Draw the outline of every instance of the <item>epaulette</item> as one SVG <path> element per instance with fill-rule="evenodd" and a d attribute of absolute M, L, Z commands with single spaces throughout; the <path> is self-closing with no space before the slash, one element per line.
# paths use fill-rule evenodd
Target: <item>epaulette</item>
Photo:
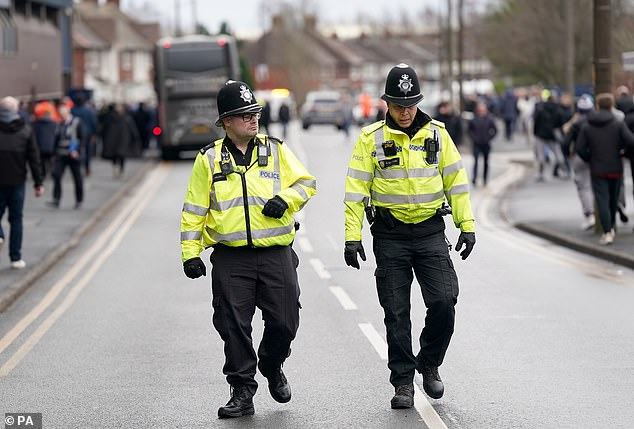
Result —
<path fill-rule="evenodd" d="M 362 132 L 367 135 L 374 133 L 374 132 L 380 128 L 385 124 L 385 120 L 381 120 L 366 126 L 362 128 Z"/>
<path fill-rule="evenodd" d="M 200 149 L 200 153 L 204 155 L 210 148 L 215 147 L 218 142 L 219 141 L 214 141 L 212 142 Z"/>
<path fill-rule="evenodd" d="M 433 118 L 430 122 L 435 125 L 441 128 L 445 128 L 445 123 L 434 119 Z"/>
<path fill-rule="evenodd" d="M 279 144 L 283 144 L 284 142 L 280 139 L 276 137 L 268 135 L 268 139 L 271 141 L 275 142 Z"/>

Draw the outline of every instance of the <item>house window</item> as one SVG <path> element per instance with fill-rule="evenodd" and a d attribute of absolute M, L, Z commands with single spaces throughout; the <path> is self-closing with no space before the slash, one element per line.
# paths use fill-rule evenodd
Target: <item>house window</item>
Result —
<path fill-rule="evenodd" d="M 0 56 L 9 56 L 17 54 L 17 28 L 14 21 L 9 13 L 5 10 L 0 9 Z"/>

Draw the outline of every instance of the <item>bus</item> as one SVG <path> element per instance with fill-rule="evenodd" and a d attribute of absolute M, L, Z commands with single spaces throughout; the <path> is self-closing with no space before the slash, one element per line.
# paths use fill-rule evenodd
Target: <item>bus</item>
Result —
<path fill-rule="evenodd" d="M 234 38 L 224 35 L 213 36 L 192 35 L 180 37 L 168 37 L 160 39 L 156 44 L 155 57 L 155 84 L 158 101 L 158 126 L 152 131 L 160 142 L 162 159 L 175 159 L 192 157 L 201 148 L 222 136 L 222 130 L 214 125 L 218 116 L 216 100 L 218 91 L 228 79 L 240 80 L 240 69 L 236 42 Z"/>

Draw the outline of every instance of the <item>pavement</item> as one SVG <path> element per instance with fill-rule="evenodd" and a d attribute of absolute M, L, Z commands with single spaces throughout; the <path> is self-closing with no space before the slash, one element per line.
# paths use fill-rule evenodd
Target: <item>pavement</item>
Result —
<path fill-rule="evenodd" d="M 22 269 L 11 269 L 8 253 L 8 237 L 10 230 L 6 211 L 1 221 L 5 236 L 4 246 L 0 252 L 0 313 L 10 306 L 23 292 L 56 264 L 62 257 L 79 244 L 104 216 L 116 209 L 117 205 L 156 163 L 156 154 L 140 158 L 126 160 L 124 176 L 113 179 L 112 163 L 100 158 L 93 158 L 91 166 L 91 175 L 84 178 L 84 200 L 81 209 L 74 209 L 74 187 L 69 169 L 65 172 L 62 184 L 62 197 L 60 207 L 56 209 L 46 205 L 46 201 L 52 201 L 53 181 L 50 174 L 44 182 L 45 192 L 40 198 L 36 198 L 32 188 L 33 184 L 29 176 L 24 209 L 24 233 L 22 249 L 22 259 L 26 261 L 27 266 Z"/>
<path fill-rule="evenodd" d="M 156 163 L 156 155 L 143 158 L 127 160 L 125 177 L 118 179 L 113 179 L 111 163 L 100 159 L 93 160 L 93 174 L 86 179 L 84 204 L 80 210 L 74 210 L 73 187 L 69 172 L 64 176 L 62 205 L 59 209 L 48 208 L 45 203 L 52 198 L 52 180 L 47 178 L 45 195 L 38 199 L 34 197 L 30 183 L 25 203 L 23 257 L 28 267 L 18 270 L 9 268 L 8 245 L 6 241 L 0 257 L 0 313 L 4 310 L 70 250 L 78 245 L 84 236 L 93 229 L 99 220 L 115 209 L 117 205 Z M 632 198 L 632 182 L 629 173 L 626 180 L 628 223 L 617 222 L 617 235 L 613 244 L 608 246 L 599 245 L 599 232 L 595 230 L 586 231 L 580 227 L 583 219 L 573 180 L 549 177 L 543 182 L 536 182 L 532 162 L 532 154 L 523 136 L 516 136 L 512 141 L 506 142 L 500 137 L 493 142 L 492 157 L 496 154 L 503 154 L 505 158 L 523 165 L 525 174 L 506 189 L 503 198 L 506 203 L 500 205 L 503 214 L 509 223 L 519 229 L 552 241 L 563 246 L 634 269 L 634 202 Z M 2 226 L 8 235 L 8 223 L 4 215 Z M 467 154 L 471 151 L 465 146 L 460 149 Z"/>

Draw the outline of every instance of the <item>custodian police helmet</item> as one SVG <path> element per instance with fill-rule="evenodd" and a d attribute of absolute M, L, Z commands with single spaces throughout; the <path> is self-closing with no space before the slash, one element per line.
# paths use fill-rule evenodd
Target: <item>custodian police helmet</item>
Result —
<path fill-rule="evenodd" d="M 387 77 L 385 87 L 385 92 L 381 97 L 384 101 L 405 107 L 409 107 L 419 103 L 424 98 L 420 91 L 420 87 L 417 75 L 413 68 L 401 62 L 390 70 Z"/>
<path fill-rule="evenodd" d="M 251 90 L 246 83 L 240 81 L 228 80 L 218 93 L 217 102 L 219 117 L 215 123 L 216 126 L 221 126 L 223 118 L 236 115 L 240 115 L 246 113 L 256 113 L 261 111 L 262 107 L 257 103 L 256 99 Z"/>

